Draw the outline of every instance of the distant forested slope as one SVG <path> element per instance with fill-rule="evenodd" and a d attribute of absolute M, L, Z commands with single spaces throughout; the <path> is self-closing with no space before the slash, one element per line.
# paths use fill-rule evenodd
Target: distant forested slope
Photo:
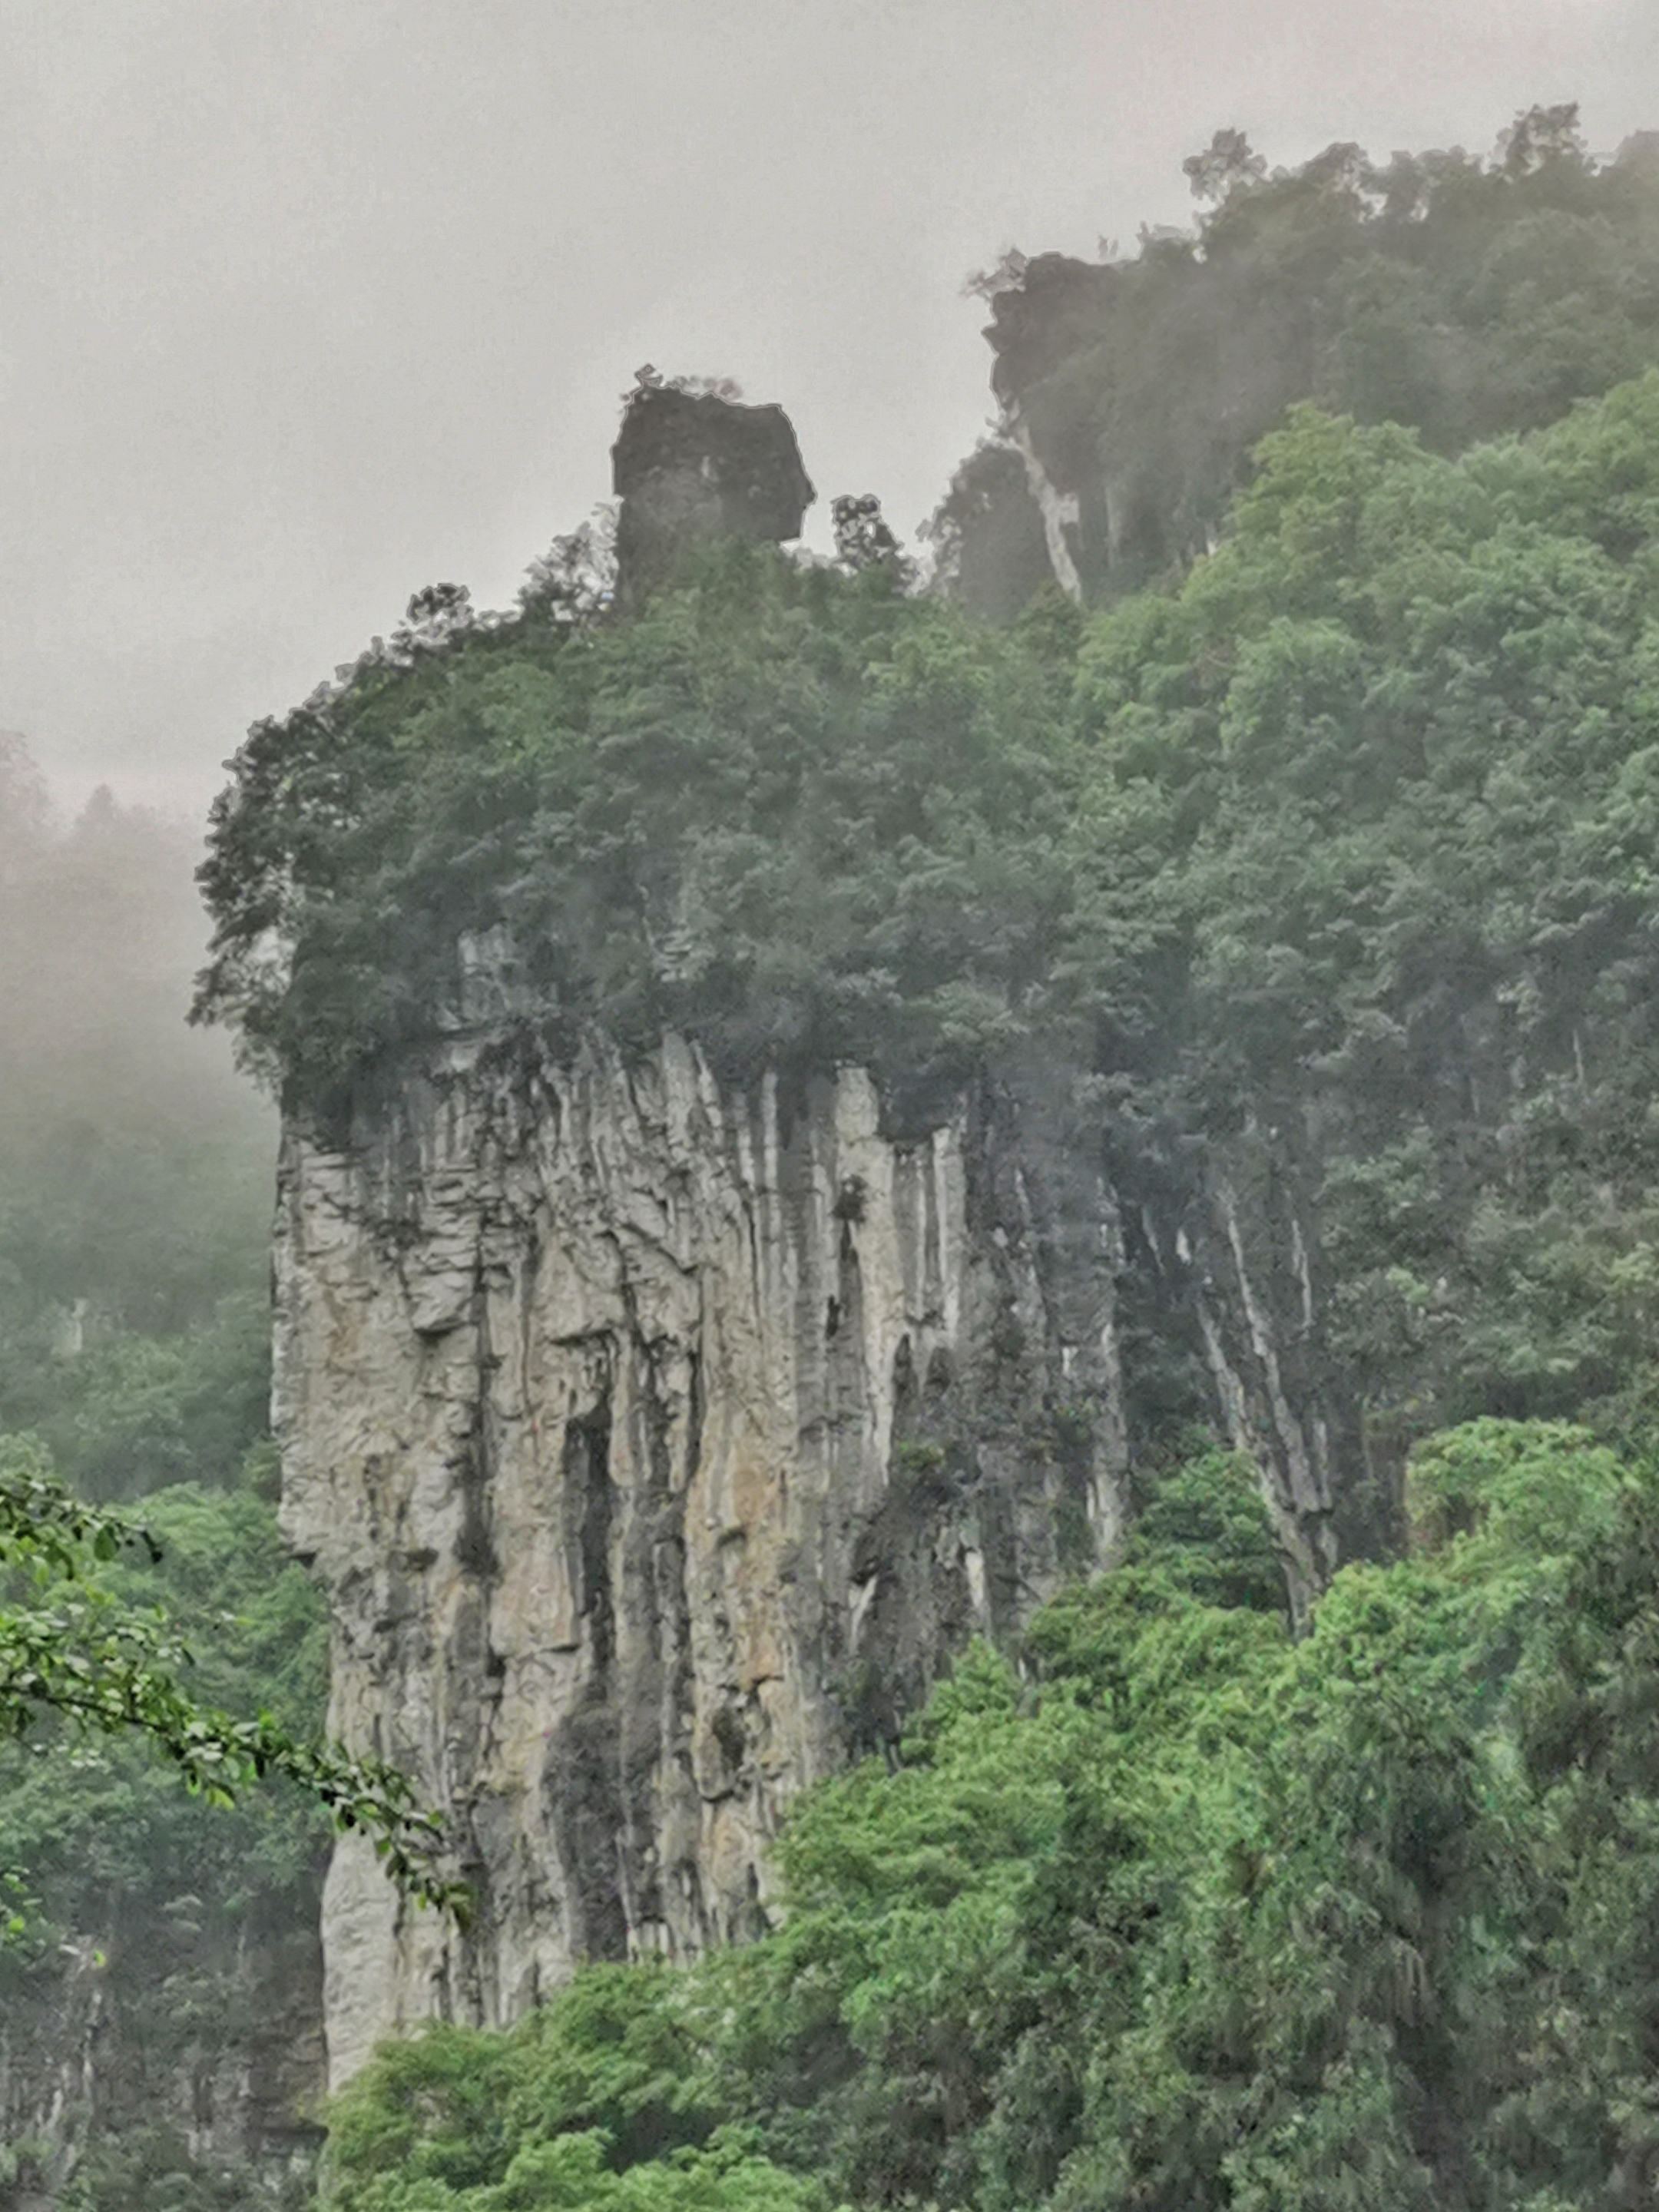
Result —
<path fill-rule="evenodd" d="M 268 1249 L 275 1116 L 234 1072 L 222 1042 L 191 1035 L 184 1020 L 203 933 L 190 878 L 200 847 L 190 827 L 118 808 L 100 794 L 72 824 L 57 824 L 24 747 L 8 738 L 0 752 L 0 1470 L 27 1459 L 32 1431 L 85 1495 L 137 1501 L 164 1555 L 159 1574 L 118 1563 L 103 1577 L 115 1597 L 138 1608 L 164 1603 L 197 1652 L 189 1683 L 201 1698 L 250 1714 L 266 1708 L 303 1735 L 321 1729 L 326 1634 L 316 1595 L 277 1540 L 269 1441 Z M 47 1724 L 0 1748 L 0 2205 L 63 2200 L 90 2212 L 188 2212 L 279 2200 L 292 2156 L 313 2143 L 321 2055 L 317 1897 L 329 1823 L 294 1796 L 225 1811 L 185 1796 L 173 1771 L 137 1741 L 83 1738 Z"/>
<path fill-rule="evenodd" d="M 1571 105 L 1522 114 L 1486 160 L 1455 149 L 1372 160 L 1355 143 L 1339 143 L 1295 170 L 1273 170 L 1231 130 L 1185 165 L 1200 210 L 1192 230 L 1144 231 L 1133 257 L 1104 245 L 1101 262 L 1013 252 L 974 283 L 988 298 L 1001 430 L 965 463 L 933 525 L 945 567 L 967 602 L 988 612 L 1012 612 L 1052 569 L 1028 462 L 1072 515 L 1057 535 L 1090 604 L 1162 574 L 1211 544 L 1255 441 L 1304 398 L 1366 424 L 1389 421 L 1418 428 L 1429 449 L 1449 455 L 1504 433 L 1536 428 L 1659 360 L 1659 134 L 1638 134 L 1609 161 L 1589 155 Z"/>
<path fill-rule="evenodd" d="M 67 827 L 52 824 L 44 789 L 19 741 L 0 740 L 0 1430 L 42 1429 L 65 1469 L 94 1495 L 120 1496 L 179 1477 L 222 1481 L 264 1428 L 267 1250 L 275 1133 L 270 1111 L 238 1075 L 221 1042 L 191 1034 L 183 1023 L 203 929 L 190 884 L 199 843 L 189 825 L 118 808 L 102 793 Z"/>

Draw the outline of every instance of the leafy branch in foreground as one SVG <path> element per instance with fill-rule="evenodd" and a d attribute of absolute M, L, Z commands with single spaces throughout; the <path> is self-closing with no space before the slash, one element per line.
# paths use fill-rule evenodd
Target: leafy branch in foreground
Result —
<path fill-rule="evenodd" d="M 293 1782 L 327 1810 L 337 1828 L 368 1835 L 393 1882 L 418 1901 L 464 1915 L 470 1893 L 435 1870 L 442 1838 L 439 1823 L 416 1804 L 409 1779 L 387 1763 L 296 1737 L 267 1711 L 243 1719 L 198 1701 L 180 1683 L 192 1655 L 163 1612 L 123 1606 L 92 1577 L 96 1568 L 133 1549 L 157 1560 L 161 1550 L 145 1528 L 74 1498 L 32 1439 L 0 1439 L 0 1566 L 8 1585 L 0 1604 L 0 1733 L 20 1737 L 49 1713 L 83 1730 L 112 1734 L 135 1730 L 174 1763 L 190 1790 L 226 1807 L 246 1787 L 277 1775 Z"/>

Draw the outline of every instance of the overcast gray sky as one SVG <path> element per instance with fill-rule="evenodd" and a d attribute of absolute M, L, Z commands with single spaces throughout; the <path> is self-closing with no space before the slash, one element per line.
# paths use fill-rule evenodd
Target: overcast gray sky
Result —
<path fill-rule="evenodd" d="M 0 0 L 0 727 L 23 731 L 70 802 L 104 779 L 124 798 L 202 806 L 250 718 L 290 705 L 434 580 L 467 582 L 482 605 L 507 604 L 528 561 L 605 495 L 618 398 L 638 364 L 737 377 L 749 396 L 788 407 L 820 495 L 873 489 L 905 532 L 927 514 L 988 413 L 980 303 L 960 295 L 963 275 L 1009 244 L 1093 255 L 1099 240 L 1186 215 L 1180 160 L 1223 124 L 1241 124 L 1270 160 L 1294 162 L 1336 137 L 1387 151 L 1456 143 L 1484 149 L 1518 106 L 1577 97 L 1595 149 L 1659 120 L 1659 0 Z"/>

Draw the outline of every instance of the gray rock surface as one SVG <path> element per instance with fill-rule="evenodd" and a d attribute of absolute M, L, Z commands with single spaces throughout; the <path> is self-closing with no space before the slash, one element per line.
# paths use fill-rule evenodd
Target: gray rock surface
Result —
<path fill-rule="evenodd" d="M 333 1626 L 333 1724 L 349 1743 L 398 1759 L 450 1817 L 480 1910 L 468 1934 L 396 1901 L 368 1849 L 347 1838 L 335 1856 L 323 1911 L 331 2077 L 344 2081 L 381 2036 L 426 2016 L 507 2022 L 586 1958 L 687 1954 L 763 1927 L 775 1903 L 768 1846 L 792 1795 L 853 1754 L 890 1741 L 952 1650 L 975 1630 L 1006 1633 L 1066 1576 L 1109 1558 L 1121 1526 L 1125 1459 L 1113 1301 L 1118 1224 L 1105 1187 L 1046 1156 L 1006 1096 L 965 1096 L 921 1133 L 888 1133 L 870 1079 L 851 1068 L 800 1088 L 721 1089 L 695 1049 L 672 1039 L 637 1066 L 594 1036 L 562 1056 L 501 1031 L 454 1035 L 380 1117 L 337 1149 L 291 1127 L 285 1139 L 276 1253 L 276 1413 L 287 1534 L 327 1585 Z"/>
<path fill-rule="evenodd" d="M 617 542 L 618 600 L 630 606 L 669 577 L 688 547 L 698 540 L 731 537 L 778 544 L 799 538 L 805 510 L 815 497 L 789 418 L 777 404 L 749 405 L 720 395 L 661 384 L 643 386 L 630 395 L 612 454 L 614 490 L 621 500 Z"/>
<path fill-rule="evenodd" d="M 321 2142 L 325 2065 L 321 2028 L 322 1963 L 316 1929 L 299 1903 L 292 1916 L 255 1930 L 242 1927 L 234 1944 L 218 1929 L 198 1944 L 181 1942 L 179 1924 L 62 1941 L 54 1954 L 13 1973 L 0 2009 L 0 2212 L 50 2212 L 71 2189 L 87 2153 L 161 2132 L 207 2166 L 235 2171 L 251 2206 L 291 2203 L 293 2187 L 313 2170 Z M 181 1986 L 195 1994 L 195 2004 L 167 2002 Z"/>

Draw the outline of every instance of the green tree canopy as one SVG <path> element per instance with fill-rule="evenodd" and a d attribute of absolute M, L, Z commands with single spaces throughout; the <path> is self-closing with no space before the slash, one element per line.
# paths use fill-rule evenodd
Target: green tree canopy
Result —
<path fill-rule="evenodd" d="M 1095 1130 L 1125 1194 L 1178 1204 L 1195 1150 L 1273 1128 L 1319 1219 L 1322 1358 L 1375 1418 L 1414 1431 L 1480 1412 L 1639 1422 L 1652 1385 L 1654 886 L 1659 371 L 1539 432 L 1440 457 L 1408 431 L 1301 408 L 1262 443 L 1219 546 L 1172 588 L 1141 593 L 1088 619 L 1048 602 L 1003 632 L 898 589 L 887 569 L 799 571 L 757 548 L 715 548 L 632 620 L 474 622 L 382 649 L 285 720 L 256 728 L 218 805 L 204 880 L 217 928 L 200 1010 L 236 1023 L 304 1113 L 347 1115 L 413 1051 L 468 1024 L 568 1042 L 589 1022 L 645 1050 L 670 1026 L 692 1033 L 728 1077 L 857 1060 L 876 1069 L 896 1115 L 924 1115 L 979 1071 L 1043 1066 Z M 1139 1390 L 1160 1418 L 1202 1415 L 1202 1392 L 1168 1362 Z M 1131 1233 L 1130 1275 L 1158 1272 Z"/>
<path fill-rule="evenodd" d="M 325 2203 L 353 2212 L 665 2201 L 696 2172 L 720 2208 L 766 2188 L 806 2205 L 952 2204 L 980 2212 L 1264 2212 L 1286 2206 L 1435 2212 L 1624 2212 L 1651 2190 L 1659 2163 L 1650 2086 L 1659 1848 L 1652 1794 L 1654 1622 L 1659 1621 L 1659 1482 L 1575 1428 L 1485 1419 L 1425 1442 L 1410 1475 L 1415 1548 L 1397 1564 L 1346 1568 L 1300 1644 L 1244 1584 L 1220 1602 L 1192 1593 L 1195 1531 L 1225 1516 L 1249 1558 L 1238 1471 L 1212 1457 L 1188 1464 L 1150 1504 L 1136 1561 L 1039 1613 L 1017 1662 L 976 1646 L 908 1729 L 899 1753 L 818 1785 L 793 1812 L 781 1847 L 788 1913 L 758 1944 L 684 1968 L 594 1968 L 506 2035 L 438 2028 L 384 2051 L 337 2106 Z M 581 2175 L 588 2195 L 537 2197 L 541 2172 Z"/>
<path fill-rule="evenodd" d="M 1534 107 L 1517 117 L 1487 159 L 1455 149 L 1372 161 L 1358 145 L 1339 141 L 1297 168 L 1270 168 L 1234 128 L 1182 164 L 1202 211 L 1192 230 L 1142 230 L 1138 252 L 1090 263 L 1058 254 L 1013 255 L 973 288 L 990 297 L 994 386 L 1005 414 L 1003 439 L 965 464 L 933 526 L 946 568 L 969 603 L 991 612 L 1021 603 L 1051 569 L 1022 466 L 997 466 L 1018 442 L 1039 458 L 1053 486 L 1076 501 L 1070 544 L 1085 598 L 1094 605 L 1168 574 L 1212 545 L 1255 443 L 1300 401 L 1371 424 L 1390 421 L 1418 430 L 1428 449 L 1451 456 L 1481 441 L 1540 428 L 1659 362 L 1659 180 L 1635 151 L 1609 162 L 1588 155 L 1573 105 Z"/>

